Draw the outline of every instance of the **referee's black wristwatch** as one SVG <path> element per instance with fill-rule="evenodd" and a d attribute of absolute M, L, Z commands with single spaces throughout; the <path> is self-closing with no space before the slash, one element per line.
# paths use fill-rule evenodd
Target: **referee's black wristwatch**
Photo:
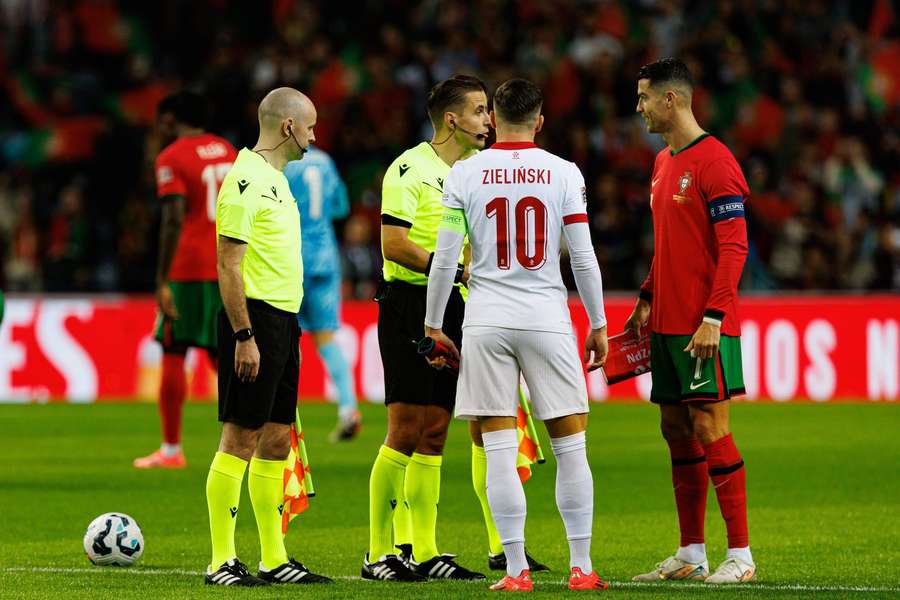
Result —
<path fill-rule="evenodd" d="M 241 329 L 233 333 L 233 340 L 243 342 L 248 340 L 253 337 L 255 333 L 252 328 L 244 328 L 246 329 Z"/>
<path fill-rule="evenodd" d="M 462 263 L 458 263 L 456 273 L 454 279 L 454 284 L 461 283 L 465 270 L 465 265 Z M 430 275 L 430 273 L 435 253 L 433 252 L 429 254 L 429 258 L 427 262 L 425 272 L 426 276 Z"/>

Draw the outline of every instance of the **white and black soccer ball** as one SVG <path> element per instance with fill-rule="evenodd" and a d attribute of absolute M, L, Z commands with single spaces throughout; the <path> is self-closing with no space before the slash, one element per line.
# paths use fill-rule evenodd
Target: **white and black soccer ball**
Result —
<path fill-rule="evenodd" d="M 144 541 L 142 533 L 136 521 L 130 516 L 120 513 L 106 513 L 95 518 L 88 527 L 83 540 L 84 549 L 89 560 L 96 565 L 128 566 L 134 564 L 142 555 L 144 548 Z"/>

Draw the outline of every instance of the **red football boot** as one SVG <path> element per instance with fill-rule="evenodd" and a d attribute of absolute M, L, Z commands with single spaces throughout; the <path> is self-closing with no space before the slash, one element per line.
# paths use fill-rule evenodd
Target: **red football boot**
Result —
<path fill-rule="evenodd" d="M 495 584 L 491 585 L 489 589 L 493 591 L 527 592 L 533 591 L 533 583 L 528 569 L 522 571 L 518 577 L 505 576 Z"/>
<path fill-rule="evenodd" d="M 570 574 L 569 587 L 570 590 L 605 590 L 609 587 L 608 583 L 603 580 L 593 571 L 589 574 L 584 574 L 579 567 L 573 567 Z"/>

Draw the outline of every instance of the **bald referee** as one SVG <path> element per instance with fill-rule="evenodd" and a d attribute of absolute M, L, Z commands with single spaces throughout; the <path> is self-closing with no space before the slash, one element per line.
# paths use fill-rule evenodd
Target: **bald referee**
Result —
<path fill-rule="evenodd" d="M 314 140 L 316 111 L 310 99 L 292 88 L 278 88 L 269 93 L 258 106 L 259 138 L 253 150 L 243 148 L 221 186 L 216 205 L 217 269 L 224 310 L 219 313 L 219 421 L 224 422 L 219 447 L 210 467 L 206 488 L 212 543 L 212 559 L 205 578 L 206 585 L 258 586 L 273 583 L 326 583 L 332 580 L 310 572 L 300 563 L 287 556 L 281 532 L 281 512 L 283 508 L 282 472 L 290 449 L 289 428 L 294 419 L 299 371 L 299 327 L 295 316 L 302 300 L 302 265 L 300 258 L 300 225 L 296 204 L 282 170 L 289 161 L 300 159 Z M 248 487 L 259 534 L 261 554 L 258 576 L 251 575 L 235 553 L 234 534 L 243 477 L 249 463 Z"/>

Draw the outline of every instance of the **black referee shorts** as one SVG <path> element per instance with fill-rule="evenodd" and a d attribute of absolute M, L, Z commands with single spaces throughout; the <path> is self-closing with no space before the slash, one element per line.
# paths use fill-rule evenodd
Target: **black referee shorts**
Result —
<path fill-rule="evenodd" d="M 219 312 L 218 321 L 219 354 L 218 369 L 218 393 L 219 421 L 233 423 L 249 429 L 258 429 L 268 422 L 288 425 L 294 422 L 297 399 L 300 359 L 299 341 L 300 337 L 300 328 L 295 314 L 280 310 L 260 300 L 247 299 L 247 307 L 260 357 L 259 372 L 254 382 L 242 382 L 234 372 L 235 346 L 232 329 L 224 309 Z"/>
<path fill-rule="evenodd" d="M 418 354 L 415 342 L 423 337 L 426 303 L 426 286 L 414 285 L 403 282 L 382 282 L 376 298 L 379 304 L 378 327 L 378 337 L 381 356 L 384 368 L 385 394 L 385 404 L 400 402 L 418 405 L 436 405 L 452 411 L 455 404 L 457 376 L 446 369 L 439 371 L 429 366 L 424 357 Z M 464 313 L 464 301 L 455 287 L 450 296 L 444 317 L 443 330 L 456 344 L 459 349 L 462 345 L 462 325 Z"/>

